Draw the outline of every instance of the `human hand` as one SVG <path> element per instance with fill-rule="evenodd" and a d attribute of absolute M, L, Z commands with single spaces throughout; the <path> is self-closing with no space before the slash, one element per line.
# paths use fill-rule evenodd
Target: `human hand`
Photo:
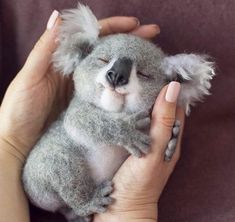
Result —
<path fill-rule="evenodd" d="M 46 30 L 31 52 L 25 64 L 11 83 L 7 90 L 0 109 L 0 139 L 1 149 L 7 149 L 6 151 L 17 157 L 23 162 L 28 153 L 45 128 L 68 104 L 73 86 L 71 78 L 60 76 L 52 70 L 51 61 L 52 54 L 56 47 L 56 38 L 59 25 L 61 21 L 56 10 L 52 16 Z M 119 32 L 129 32 L 144 38 L 151 38 L 159 33 L 159 27 L 155 25 L 146 25 L 140 26 L 138 20 L 133 17 L 111 17 L 100 21 L 101 29 L 100 35 L 106 35 Z"/>
<path fill-rule="evenodd" d="M 177 106 L 177 97 L 180 87 L 180 83 L 173 82 L 162 89 L 156 101 L 152 114 L 151 128 L 150 133 L 152 140 L 151 152 L 142 158 L 138 158 L 131 156 L 126 160 L 117 172 L 113 179 L 114 185 L 114 191 L 111 196 L 115 199 L 115 202 L 109 206 L 108 211 L 102 214 L 96 214 L 94 218 L 94 222 L 118 222 L 122 221 L 129 222 L 157 222 L 157 207 L 160 196 L 167 182 L 169 177 L 173 171 L 176 163 L 179 158 L 180 154 L 181 139 L 184 123 L 184 110 Z M 179 120 L 181 123 L 181 128 L 176 149 L 171 160 L 169 161 L 164 161 L 165 150 L 172 135 L 172 130 L 175 120 Z"/>

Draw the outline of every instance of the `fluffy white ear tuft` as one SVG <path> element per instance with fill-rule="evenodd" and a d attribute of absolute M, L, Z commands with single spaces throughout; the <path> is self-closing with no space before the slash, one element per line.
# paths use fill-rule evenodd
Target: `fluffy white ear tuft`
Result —
<path fill-rule="evenodd" d="M 98 38 L 99 32 L 99 25 L 97 19 L 88 7 L 78 3 L 78 8 L 65 10 L 61 14 L 62 22 L 58 36 L 59 45 L 55 52 L 54 52 L 52 60 L 54 68 L 57 72 L 64 74 L 62 75 L 67 75 L 72 74 L 81 61 L 83 59 L 91 52 Z"/>
<path fill-rule="evenodd" d="M 190 114 L 190 105 L 194 105 L 196 101 L 201 101 L 205 95 L 210 95 L 209 90 L 211 86 L 211 80 L 215 74 L 214 67 L 214 62 L 208 61 L 209 57 L 207 55 L 185 54 L 178 54 L 178 55 L 166 57 L 161 64 L 161 68 L 164 73 L 169 81 L 173 81 L 174 80 L 179 81 L 182 83 L 181 87 L 181 91 L 179 97 L 179 103 L 186 106 L 186 114 Z"/>
<path fill-rule="evenodd" d="M 100 27 L 98 22 L 95 16 L 92 12 L 89 7 L 79 3 L 77 8 L 75 9 L 71 9 L 63 10 L 61 16 L 63 23 L 60 30 L 62 34 L 67 35 L 72 35 L 79 32 L 86 33 L 89 37 L 93 37 L 94 39 L 98 38 L 99 33 L 99 29 Z"/>

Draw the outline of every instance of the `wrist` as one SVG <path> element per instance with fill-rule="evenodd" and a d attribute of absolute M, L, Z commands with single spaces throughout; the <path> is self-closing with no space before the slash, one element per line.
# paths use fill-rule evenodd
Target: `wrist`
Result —
<path fill-rule="evenodd" d="M 154 205 L 147 205 L 143 208 L 140 206 L 133 207 L 132 210 L 126 209 L 127 210 L 122 209 L 118 210 L 117 209 L 113 210 L 112 209 L 108 209 L 108 211 L 102 214 L 97 214 L 94 219 L 94 222 L 107 222 L 105 221 L 114 222 L 118 222 L 122 221 L 129 222 L 137 222 L 135 221 L 142 222 L 157 222 L 158 213 L 158 209 L 156 204 L 152 204 Z"/>
<path fill-rule="evenodd" d="M 6 143 L 1 140 L 0 143 L 0 185 L 1 183 L 0 190 L 0 209 L 1 221 L 20 221 L 29 222 L 29 215 L 28 202 L 23 189 L 21 177 L 23 163 L 21 158 L 17 157 L 17 153 L 10 145 Z"/>
<path fill-rule="evenodd" d="M 4 162 L 8 161 L 8 159 L 14 160 L 17 166 L 21 167 L 23 164 L 25 160 L 25 155 L 15 146 L 7 140 L 2 137 L 0 137 L 0 158 L 3 164 L 4 164 Z"/>
<path fill-rule="evenodd" d="M 93 222 L 118 222 L 122 221 L 129 222 L 137 222 L 135 221 L 142 222 L 157 222 L 157 218 L 155 216 L 154 218 L 148 217 L 144 217 L 144 218 L 137 216 L 139 215 L 134 215 L 134 213 L 131 214 L 133 215 L 129 215 L 128 213 L 124 214 L 108 214 L 102 215 L 102 214 L 95 216 L 95 220 L 94 218 Z"/>

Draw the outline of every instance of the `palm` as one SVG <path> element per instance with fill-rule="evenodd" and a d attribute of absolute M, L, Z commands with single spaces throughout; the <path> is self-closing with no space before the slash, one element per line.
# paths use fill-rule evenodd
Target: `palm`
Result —
<path fill-rule="evenodd" d="M 35 74 L 34 78 L 17 78 L 12 82 L 6 95 L 6 112 L 10 112 L 11 118 L 6 125 L 10 126 L 14 123 L 14 128 L 17 133 L 17 141 L 24 147 L 31 147 L 35 142 L 42 131 L 48 124 L 56 118 L 61 111 L 65 108 L 68 103 L 69 97 L 72 87 L 72 80 L 69 78 L 65 78 L 62 76 L 49 70 L 43 77 L 39 78 L 39 76 Z M 18 109 L 14 110 L 14 107 L 18 107 Z M 8 101 L 12 101 L 9 104 Z M 12 114 L 12 109 L 14 112 Z M 30 137 L 27 135 L 31 135 Z"/>

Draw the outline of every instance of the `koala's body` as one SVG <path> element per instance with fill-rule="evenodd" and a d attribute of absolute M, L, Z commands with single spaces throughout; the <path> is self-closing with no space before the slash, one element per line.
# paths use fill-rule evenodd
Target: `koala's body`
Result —
<path fill-rule="evenodd" d="M 23 181 L 25 190 L 32 202 L 37 206 L 50 211 L 59 211 L 64 214 L 69 221 L 89 220 L 89 216 L 97 212 L 104 212 L 107 205 L 112 204 L 112 198 L 108 196 L 112 191 L 112 177 L 123 162 L 131 154 L 139 157 L 143 154 L 147 154 L 150 146 L 150 138 L 148 132 L 150 121 L 149 113 L 161 88 L 172 80 L 178 80 L 182 82 L 181 92 L 179 98 L 179 103 L 186 106 L 186 110 L 189 110 L 189 106 L 207 94 L 210 87 L 210 81 L 214 75 L 213 64 L 207 61 L 205 56 L 181 54 L 174 56 L 168 56 L 159 48 L 148 41 L 129 34 L 117 34 L 99 38 L 99 24 L 89 8 L 79 4 L 78 9 L 68 10 L 62 13 L 63 22 L 59 36 L 60 44 L 55 53 L 53 59 L 55 68 L 65 75 L 73 74 L 75 88 L 73 97 L 67 109 L 61 114 L 60 118 L 51 125 L 35 146 L 29 155 L 23 171 Z"/>

